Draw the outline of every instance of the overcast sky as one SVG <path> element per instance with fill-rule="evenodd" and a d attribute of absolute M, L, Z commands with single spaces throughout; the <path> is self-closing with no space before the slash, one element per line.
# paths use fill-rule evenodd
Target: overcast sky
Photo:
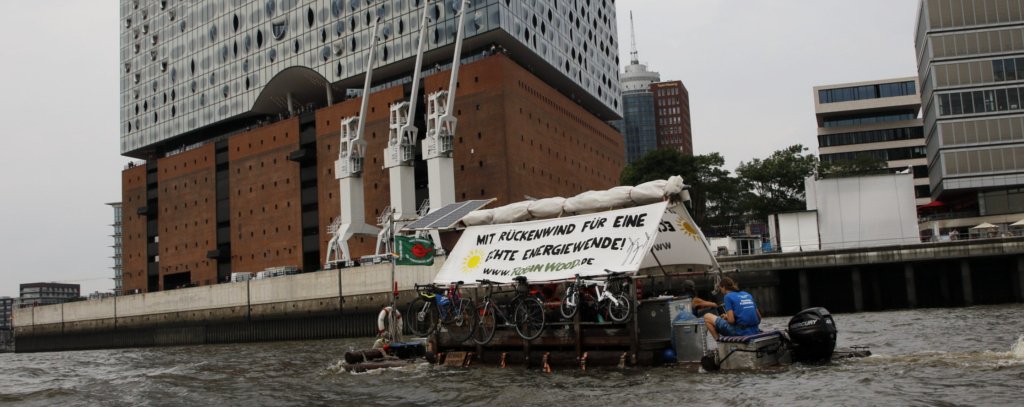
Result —
<path fill-rule="evenodd" d="M 127 160 L 118 155 L 118 2 L 110 0 L 45 0 L 41 1 L 8 1 L 0 18 L 0 119 L 3 125 L 0 171 L 4 198 L 0 212 L 0 296 L 17 296 L 19 283 L 49 281 L 80 283 L 84 293 L 111 289 L 112 209 L 104 204 L 120 200 L 120 171 Z M 621 61 L 629 62 L 629 10 L 634 12 L 640 59 L 667 80 L 682 80 L 690 92 L 695 153 L 719 152 L 725 156 L 729 170 L 741 162 L 799 142 L 816 150 L 812 86 L 915 75 L 913 36 L 917 0 L 617 0 Z"/>

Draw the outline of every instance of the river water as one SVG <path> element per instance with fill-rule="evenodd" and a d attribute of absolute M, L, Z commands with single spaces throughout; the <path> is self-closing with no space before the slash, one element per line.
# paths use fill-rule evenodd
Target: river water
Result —
<path fill-rule="evenodd" d="M 180 406 L 233 405 L 475 405 L 479 406 L 562 405 L 619 406 L 700 404 L 737 406 L 756 405 L 1024 405 L 1024 304 L 950 309 L 931 309 L 834 315 L 839 331 L 839 346 L 869 345 L 873 357 L 837 361 L 825 366 L 796 365 L 765 372 L 726 372 L 704 373 L 676 367 L 645 369 L 592 369 L 585 372 L 561 370 L 549 375 L 538 370 L 484 368 L 454 369 L 423 364 L 353 375 L 341 369 L 342 352 L 370 345 L 369 339 L 218 345 L 27 354 L 0 354 L 0 405 L 59 406 L 130 405 Z M 765 325 L 783 327 L 787 318 L 768 318 Z"/>

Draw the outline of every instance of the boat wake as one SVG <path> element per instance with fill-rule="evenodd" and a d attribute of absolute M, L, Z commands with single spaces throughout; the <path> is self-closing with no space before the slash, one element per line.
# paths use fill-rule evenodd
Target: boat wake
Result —
<path fill-rule="evenodd" d="M 863 360 L 867 363 L 889 363 L 896 362 L 910 365 L 965 368 L 998 368 L 1024 366 L 1024 335 L 1020 335 L 1007 352 L 989 351 L 990 350 L 968 352 L 932 351 L 924 351 L 900 355 L 876 354 Z"/>
<path fill-rule="evenodd" d="M 1016 342 L 1012 347 L 1010 353 L 1009 351 L 1010 356 L 1016 359 L 1024 359 L 1024 335 L 1021 335 Z"/>

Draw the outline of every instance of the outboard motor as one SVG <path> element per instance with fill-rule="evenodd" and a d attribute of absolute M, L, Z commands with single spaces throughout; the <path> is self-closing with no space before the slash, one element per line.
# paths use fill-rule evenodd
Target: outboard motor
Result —
<path fill-rule="evenodd" d="M 812 363 L 822 363 L 830 361 L 836 344 L 837 330 L 833 319 L 829 311 L 821 307 L 805 309 L 792 317 L 788 325 L 788 332 L 792 346 L 792 357 L 795 362 Z"/>

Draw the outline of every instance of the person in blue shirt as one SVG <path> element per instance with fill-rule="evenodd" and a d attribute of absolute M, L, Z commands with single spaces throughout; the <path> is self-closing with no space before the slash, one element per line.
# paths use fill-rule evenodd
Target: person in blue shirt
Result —
<path fill-rule="evenodd" d="M 728 277 L 724 277 L 718 286 L 724 295 L 724 313 L 721 317 L 710 313 L 703 316 L 708 330 L 717 341 L 719 335 L 730 336 L 745 336 L 760 333 L 759 325 L 761 321 L 761 315 L 753 298 L 749 293 L 739 290 L 736 282 Z"/>

